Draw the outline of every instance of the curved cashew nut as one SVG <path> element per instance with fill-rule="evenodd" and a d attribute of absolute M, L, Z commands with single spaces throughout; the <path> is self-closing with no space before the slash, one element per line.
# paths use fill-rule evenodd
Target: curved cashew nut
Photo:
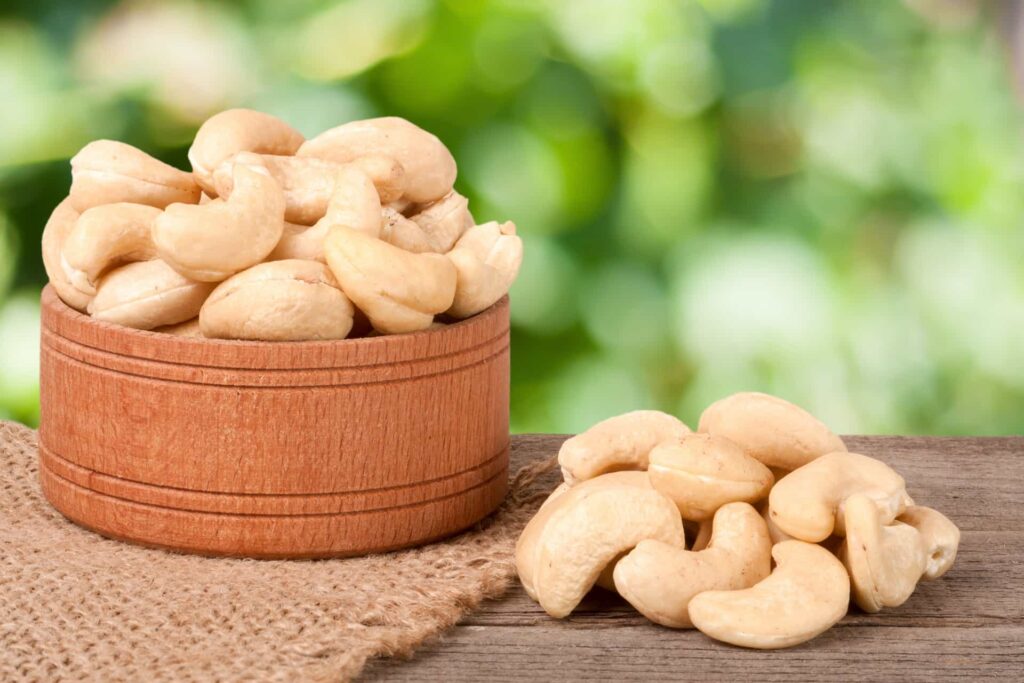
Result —
<path fill-rule="evenodd" d="M 738 501 L 753 503 L 765 497 L 771 488 L 774 480 L 770 470 L 760 462 L 746 454 L 740 447 L 725 438 L 697 433 L 659 444 L 649 454 L 648 474 L 654 487 L 675 501 L 683 518 L 698 521 L 711 518 L 723 504 Z"/>
<path fill-rule="evenodd" d="M 200 199 L 200 189 L 190 174 L 163 163 L 131 145 L 109 140 L 97 140 L 86 145 L 71 159 L 72 179 L 70 198 L 72 206 L 80 212 L 104 204 L 124 202 L 150 205 L 157 208 L 163 208 L 173 203 L 195 204 Z"/>
<path fill-rule="evenodd" d="M 354 309 L 328 268 L 317 261 L 283 260 L 262 263 L 239 273 L 219 284 L 210 295 L 200 311 L 199 322 L 203 337 L 214 338 L 281 341 L 344 339 L 352 328 Z"/>
<path fill-rule="evenodd" d="M 454 190 L 443 197 L 427 205 L 418 208 L 417 212 L 409 218 L 419 225 L 431 238 L 439 253 L 446 253 L 450 251 L 461 236 L 476 223 L 468 208 L 468 199 Z"/>
<path fill-rule="evenodd" d="M 433 253 L 415 254 L 405 251 L 364 233 L 336 223 L 331 229 L 323 245 L 327 262 L 345 293 L 367 316 L 376 330 L 389 334 L 410 332 L 428 328 L 433 321 L 433 316 L 448 309 L 454 297 L 456 277 L 455 268 L 445 256 Z"/>
<path fill-rule="evenodd" d="M 674 416 L 655 410 L 640 410 L 609 418 L 594 425 L 584 432 L 565 441 L 558 454 L 558 461 L 565 481 L 571 485 L 608 472 L 631 469 L 644 470 L 648 467 L 648 457 L 651 450 L 660 443 L 681 437 L 691 432 L 689 428 Z"/>
<path fill-rule="evenodd" d="M 111 268 L 128 262 L 155 259 L 156 254 L 151 235 L 152 227 L 162 210 L 147 205 L 126 203 L 98 205 L 83 212 L 67 236 L 62 249 L 62 265 L 70 283 L 78 290 L 89 295 L 95 295 L 97 282 L 101 276 Z"/>
<path fill-rule="evenodd" d="M 884 607 L 900 606 L 910 597 L 925 569 L 926 559 L 920 534 L 912 526 L 897 522 L 890 525 L 884 524 L 875 503 L 866 496 L 857 493 L 846 500 L 844 506 L 846 538 L 839 550 L 838 556 L 847 569 L 851 582 L 854 601 L 867 613 L 879 612 Z"/>
<path fill-rule="evenodd" d="M 956 558 L 960 537 L 960 532 L 957 526 L 943 514 L 934 509 L 923 506 L 911 505 L 898 517 L 898 521 L 913 527 L 919 532 L 924 549 L 926 561 L 923 577 L 926 581 L 939 578 L 951 568 Z"/>
<path fill-rule="evenodd" d="M 614 567 L 614 585 L 619 594 L 650 620 L 662 625 L 675 628 L 693 627 L 687 610 L 691 600 L 700 593 L 711 590 L 731 591 L 750 587 L 767 577 L 771 570 L 771 543 L 764 521 L 749 503 L 737 502 L 724 504 L 714 515 L 712 536 L 706 549 L 697 552 L 682 549 L 654 540 L 643 540 Z"/>
<path fill-rule="evenodd" d="M 443 197 L 452 190 L 457 171 L 455 160 L 449 151 L 438 138 L 406 120 L 396 117 L 385 117 L 347 123 L 329 130 L 305 142 L 295 154 L 300 157 L 315 157 L 339 163 L 347 163 L 368 155 L 381 155 L 393 158 L 404 168 L 407 184 L 403 197 L 413 203 L 428 203 Z"/>
<path fill-rule="evenodd" d="M 272 155 L 294 155 L 306 139 L 299 132 L 278 118 L 261 112 L 245 109 L 231 109 L 216 114 L 203 123 L 196 134 L 188 155 L 196 182 L 207 192 L 213 194 L 217 192 L 213 174 L 221 163 L 240 152 L 249 152 Z"/>
<path fill-rule="evenodd" d="M 873 458 L 855 453 L 837 452 L 823 456 L 792 472 L 775 485 L 769 494 L 769 515 L 780 530 L 798 539 L 815 543 L 823 541 L 834 532 L 844 536 L 843 504 L 846 499 L 858 492 L 867 496 L 878 506 L 884 524 L 889 523 L 905 510 L 909 502 L 903 478 L 887 465 Z"/>
<path fill-rule="evenodd" d="M 761 393 L 748 392 L 735 394 L 715 402 L 705 410 L 700 419 L 698 431 L 728 438 L 766 465 L 787 470 L 793 470 L 824 454 L 847 450 L 841 439 L 819 420 L 801 408 L 780 398 Z"/>
<path fill-rule="evenodd" d="M 343 165 L 311 157 L 302 158 L 290 156 L 259 155 L 269 172 L 281 186 L 285 197 L 285 221 L 309 227 L 326 215 L 339 182 L 351 182 L 351 176 L 342 173 Z M 378 203 L 390 201 L 400 195 L 405 185 L 404 169 L 393 159 L 379 155 L 361 157 L 350 164 L 365 174 L 371 181 L 379 196 Z M 237 157 L 232 157 L 220 164 L 214 172 L 213 179 L 219 197 L 228 198 L 233 190 L 233 167 Z"/>
<path fill-rule="evenodd" d="M 214 286 L 210 283 L 193 281 L 182 276 L 163 261 L 156 259 L 130 263 L 110 272 L 100 280 L 96 295 L 89 305 L 89 312 L 94 318 L 138 329 L 148 330 L 185 321 L 195 317 Z"/>
<path fill-rule="evenodd" d="M 382 211 L 379 196 L 369 176 L 354 165 L 340 166 L 334 178 L 334 188 L 328 203 L 324 216 L 311 227 L 286 224 L 281 238 L 267 260 L 298 259 L 326 262 L 324 243 L 327 235 L 334 224 L 355 230 L 374 237 L 380 236 L 382 229 Z"/>
<path fill-rule="evenodd" d="M 523 257 L 523 242 L 515 233 L 515 225 L 511 222 L 500 223 L 490 222 L 469 229 L 458 241 L 448 255 L 457 270 L 458 278 L 455 299 L 447 314 L 457 318 L 467 318 L 491 306 L 508 292 L 518 273 Z"/>
<path fill-rule="evenodd" d="M 527 526 L 517 545 L 517 568 L 524 583 L 549 615 L 559 618 L 568 615 L 595 583 L 603 568 L 624 551 L 646 538 L 653 538 L 683 548 L 685 544 L 684 530 L 674 504 L 650 487 L 643 472 L 617 472 L 584 482 L 570 489 L 545 506 Z"/>
<path fill-rule="evenodd" d="M 80 311 L 84 311 L 93 297 L 73 287 L 62 265 L 61 251 L 64 243 L 79 217 L 79 213 L 73 208 L 70 198 L 66 198 L 55 207 L 42 232 L 41 249 L 44 268 L 50 282 L 60 299 L 69 306 Z"/>
<path fill-rule="evenodd" d="M 770 649 L 793 646 L 811 639 L 828 629 L 846 614 L 850 597 L 850 583 L 845 568 L 829 551 L 817 545 L 793 540 L 774 545 L 771 554 L 777 566 L 768 577 L 748 589 L 729 591 L 707 591 L 699 594 L 689 602 L 689 618 L 700 631 L 715 639 L 744 647 Z"/>
<path fill-rule="evenodd" d="M 153 227 L 152 238 L 160 257 L 184 276 L 195 280 L 217 282 L 264 260 L 279 242 L 283 231 L 284 197 L 279 185 L 259 163 L 255 155 L 253 164 L 239 163 L 234 166 L 235 188 L 228 200 L 218 199 L 204 205 L 171 205 L 158 217 Z"/>
<path fill-rule="evenodd" d="M 184 322 L 155 328 L 151 331 L 186 338 L 204 338 L 199 325 L 199 319 L 196 317 Z"/>

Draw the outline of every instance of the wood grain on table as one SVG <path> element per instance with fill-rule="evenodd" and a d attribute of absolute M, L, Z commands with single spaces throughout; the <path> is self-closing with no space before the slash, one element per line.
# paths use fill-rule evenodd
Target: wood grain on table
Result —
<path fill-rule="evenodd" d="M 808 643 L 790 649 L 770 651 L 747 650 L 715 642 L 694 630 L 673 630 L 653 625 L 617 596 L 596 588 L 567 620 L 550 619 L 517 585 L 501 600 L 489 602 L 409 661 L 383 660 L 369 665 L 365 676 L 371 680 L 695 680 L 799 681 L 844 679 L 894 681 L 968 680 L 997 677 L 1009 681 L 1024 680 L 1024 437 L 974 438 L 895 437 L 845 437 L 850 450 L 882 459 L 901 473 L 915 502 L 941 510 L 962 529 L 959 556 L 949 574 L 934 582 L 922 582 L 906 604 L 867 615 L 855 607 L 837 626 Z M 555 453 L 565 436 L 529 435 L 514 438 L 513 467 Z"/>

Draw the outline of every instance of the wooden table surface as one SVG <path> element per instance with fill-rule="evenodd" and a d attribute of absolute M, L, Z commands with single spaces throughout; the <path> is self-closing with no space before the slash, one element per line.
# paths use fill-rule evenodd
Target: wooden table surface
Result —
<path fill-rule="evenodd" d="M 963 530 L 959 554 L 953 569 L 940 580 L 922 583 L 906 604 L 870 616 L 853 607 L 840 624 L 808 643 L 790 649 L 770 651 L 747 650 L 715 642 L 693 630 L 674 630 L 652 625 L 618 597 L 597 588 L 567 620 L 552 620 L 516 585 L 503 599 L 489 602 L 437 641 L 420 650 L 411 661 L 381 660 L 367 667 L 368 680 L 448 681 L 477 680 L 745 680 L 753 682 L 835 679 L 897 681 L 968 680 L 995 676 L 1009 681 L 1024 680 L 1024 437 L 982 438 L 847 437 L 849 449 L 887 461 L 904 476 L 914 501 L 941 510 Z M 552 455 L 565 437 L 532 435 L 515 437 L 514 458 L 516 464 Z"/>

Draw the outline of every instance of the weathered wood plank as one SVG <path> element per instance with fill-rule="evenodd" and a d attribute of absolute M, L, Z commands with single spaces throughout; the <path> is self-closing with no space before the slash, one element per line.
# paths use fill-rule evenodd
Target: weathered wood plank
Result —
<path fill-rule="evenodd" d="M 504 599 L 490 603 L 408 662 L 389 660 L 373 663 L 366 672 L 370 680 L 590 680 L 716 680 L 741 678 L 762 681 L 852 678 L 877 680 L 928 681 L 1000 677 L 1016 681 L 1024 670 L 1024 438 L 846 437 L 850 449 L 885 460 L 903 474 L 916 501 L 943 510 L 964 532 L 957 564 L 945 578 L 922 584 L 905 605 L 870 616 L 854 609 L 837 627 L 801 647 L 771 652 L 751 651 L 719 644 L 694 631 L 676 631 L 652 625 L 614 594 L 595 589 L 568 620 L 552 620 L 516 586 Z M 513 465 L 554 455 L 565 436 L 526 435 L 515 438 Z"/>

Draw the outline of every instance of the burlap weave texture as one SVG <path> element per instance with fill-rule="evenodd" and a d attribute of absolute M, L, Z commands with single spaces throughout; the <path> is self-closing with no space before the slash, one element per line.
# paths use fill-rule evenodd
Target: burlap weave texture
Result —
<path fill-rule="evenodd" d="M 204 681 L 225 680 L 337 681 L 356 677 L 371 656 L 407 656 L 425 640 L 445 630 L 484 599 L 500 596 L 515 579 L 513 552 L 515 540 L 550 485 L 538 483 L 538 476 L 554 468 L 551 460 L 525 465 L 512 480 L 508 500 L 494 516 L 455 538 L 418 549 L 361 558 L 300 562 L 212 559 L 147 549 L 103 538 L 70 523 L 44 501 L 37 482 L 36 432 L 17 424 L 0 422 L 0 680 Z"/>

